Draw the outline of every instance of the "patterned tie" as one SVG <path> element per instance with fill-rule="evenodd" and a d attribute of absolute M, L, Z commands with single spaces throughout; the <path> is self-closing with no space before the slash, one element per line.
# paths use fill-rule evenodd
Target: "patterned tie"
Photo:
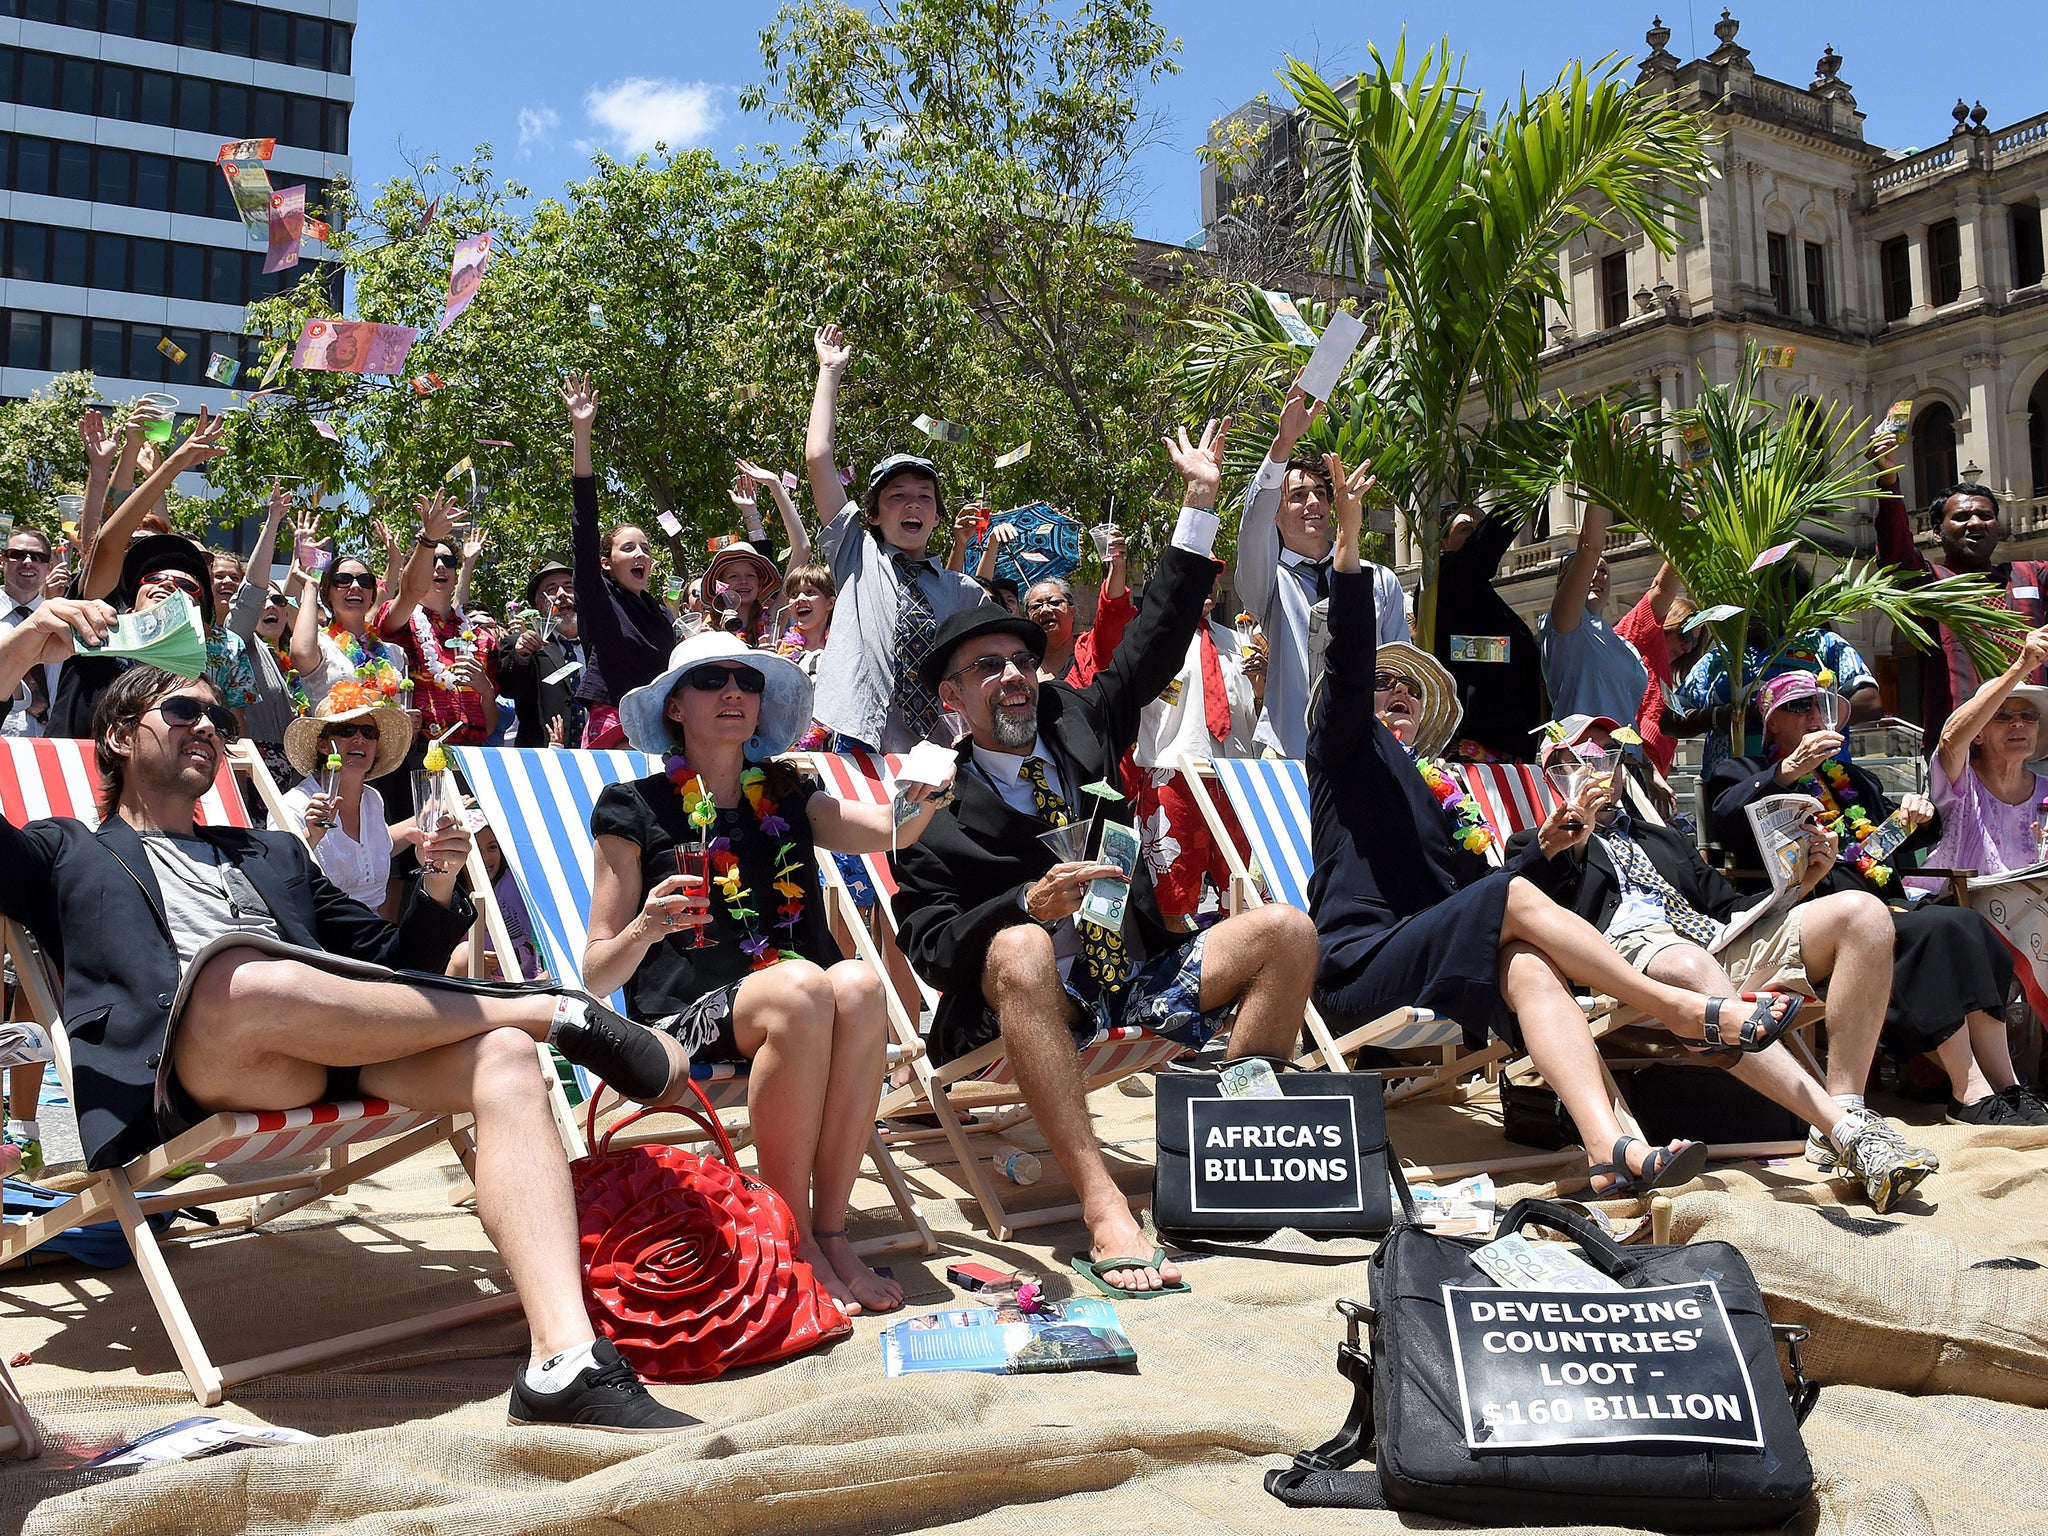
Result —
<path fill-rule="evenodd" d="M 1130 957 L 1120 933 L 1107 931 L 1093 924 L 1076 921 L 1083 941 L 1083 961 L 1095 995 L 1118 993 L 1122 989 L 1130 970 Z M 1070 808 L 1050 784 L 1044 760 L 1033 755 L 1024 761 L 1020 771 L 1031 786 L 1034 802 L 1041 816 L 1055 828 L 1068 826 L 1072 820 Z"/>
<path fill-rule="evenodd" d="M 924 684 L 919 670 L 933 648 L 938 626 L 934 610 L 915 579 L 925 559 L 896 552 L 893 557 L 899 578 L 899 602 L 894 638 L 895 682 L 893 701 L 916 740 L 929 739 L 937 729 L 943 708 L 934 690 Z"/>
<path fill-rule="evenodd" d="M 1664 878 L 1634 839 L 1626 834 L 1602 838 L 1619 871 L 1625 871 L 1636 886 L 1649 892 L 1659 903 L 1670 926 L 1683 937 L 1705 948 L 1711 948 L 1720 936 L 1720 926 L 1712 919 L 1699 912 Z"/>

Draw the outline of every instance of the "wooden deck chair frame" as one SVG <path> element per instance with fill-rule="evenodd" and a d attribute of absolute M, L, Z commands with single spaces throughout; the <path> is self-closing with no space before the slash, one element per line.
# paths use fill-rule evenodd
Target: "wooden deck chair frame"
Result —
<path fill-rule="evenodd" d="M 915 1195 L 878 1128 L 869 1130 L 868 1158 L 895 1205 L 902 1222 L 900 1229 L 858 1241 L 852 1245 L 861 1256 L 912 1249 L 931 1255 L 939 1244 L 917 1204 Z M 719 1112 L 739 1110 L 742 1116 L 736 1145 L 744 1144 L 747 1073 L 724 1064 L 693 1064 L 692 1074 Z M 489 881 L 483 877 L 482 857 L 471 849 L 471 880 L 480 913 L 480 928 L 486 921 L 502 965 L 513 953 L 502 910 Z M 453 753 L 476 790 L 480 776 L 491 786 L 479 799 L 502 805 L 498 780 L 487 772 L 494 760 L 502 765 L 511 759 L 511 750 L 462 747 Z M 520 866 L 523 855 L 516 839 L 499 832 L 499 841 L 507 863 L 524 890 L 531 893 L 537 884 Z M 677 1131 L 652 1129 L 616 1137 L 613 1145 L 664 1144 L 677 1140 Z M 581 986 L 581 954 L 557 955 L 551 954 L 563 983 Z M 862 952 L 884 981 L 883 991 L 893 1004 L 894 994 L 874 953 Z M 587 1152 L 580 1126 L 570 1127 L 575 1139 L 572 1159 Z M 481 963 L 478 943 L 471 943 L 472 974 Z M 561 1086 L 550 1068 L 551 1088 L 561 1096 Z M 524 755 L 547 758 L 547 752 L 530 748 Z M 919 1056 L 924 1049 L 913 1033 L 911 1039 Z M 574 1119 L 563 1094 L 564 1111 Z"/>
<path fill-rule="evenodd" d="M 371 1099 L 285 1111 L 219 1113 L 122 1166 L 95 1172 L 62 1206 L 0 1233 L 0 1265 L 19 1258 L 68 1228 L 111 1219 L 120 1226 L 195 1398 L 204 1406 L 218 1405 L 229 1387 L 260 1377 L 310 1366 L 516 1310 L 520 1300 L 513 1292 L 236 1361 L 216 1364 L 199 1335 L 165 1255 L 165 1245 L 258 1228 L 279 1216 L 446 1141 L 468 1162 L 463 1133 L 467 1117 L 437 1117 Z M 361 1155 L 296 1172 L 230 1182 L 203 1190 L 208 1201 L 256 1200 L 247 1214 L 231 1223 L 159 1239 L 147 1217 L 191 1204 L 195 1192 L 181 1185 L 155 1191 L 171 1170 L 191 1161 L 222 1168 L 374 1143 Z M 57 986 L 42 954 L 16 922 L 0 922 L 0 941 L 10 955 L 33 1017 L 49 1034 L 59 1075 L 74 1105 L 78 1096 Z M 223 778 L 220 798 L 241 810 L 233 778 Z M 12 752 L 47 748 L 47 741 L 6 742 Z M 224 767 L 247 772 L 248 754 L 233 754 Z M 88 744 L 70 741 L 64 745 L 81 753 Z"/>

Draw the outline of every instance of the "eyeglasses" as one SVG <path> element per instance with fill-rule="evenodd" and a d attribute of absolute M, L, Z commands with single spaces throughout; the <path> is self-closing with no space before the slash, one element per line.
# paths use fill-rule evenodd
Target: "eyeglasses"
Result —
<path fill-rule="evenodd" d="M 721 692 L 730 684 L 735 684 L 744 693 L 758 695 L 764 692 L 765 682 L 763 675 L 754 669 L 736 666 L 724 667 L 701 667 L 686 674 L 682 681 L 691 688 L 710 693 Z"/>
<path fill-rule="evenodd" d="M 207 718 L 224 741 L 233 741 L 238 738 L 240 728 L 232 711 L 221 705 L 207 702 L 187 694 L 174 694 L 161 699 L 155 707 L 167 724 L 177 728 L 192 728 L 203 717 Z"/>
<path fill-rule="evenodd" d="M 1788 701 L 1778 706 L 1781 711 L 1797 715 L 1812 715 L 1819 711 L 1821 706 L 1818 696 L 1810 695 L 1799 699 Z"/>
<path fill-rule="evenodd" d="M 337 572 L 329 577 L 329 585 L 333 587 L 354 586 L 374 590 L 378 580 L 372 572 Z"/>
<path fill-rule="evenodd" d="M 138 587 L 165 585 L 173 587 L 191 597 L 198 598 L 203 595 L 203 586 L 186 573 L 165 570 L 148 573 L 141 578 Z"/>
<path fill-rule="evenodd" d="M 267 592 L 265 600 L 267 606 L 290 606 L 290 599 L 280 592 Z"/>
<path fill-rule="evenodd" d="M 376 739 L 381 735 L 375 723 L 367 721 L 359 721 L 325 726 L 321 733 L 321 741 L 342 741 L 354 739 Z"/>
<path fill-rule="evenodd" d="M 1411 698 L 1420 699 L 1421 689 L 1418 683 L 1408 675 L 1396 672 L 1379 671 L 1374 674 L 1374 687 L 1376 692 L 1388 692 L 1398 687 L 1407 692 Z"/>
<path fill-rule="evenodd" d="M 460 562 L 459 557 L 449 554 L 436 554 L 434 563 L 437 567 L 454 568 L 459 568 Z"/>
<path fill-rule="evenodd" d="M 9 549 L 3 552 L 6 559 L 12 562 L 46 564 L 52 558 L 48 553 L 30 549 Z"/>
<path fill-rule="evenodd" d="M 2034 710 L 2024 709 L 1998 708 L 1992 717 L 1994 724 L 2005 725 L 2016 723 L 2032 725 L 2039 723 L 2040 715 Z"/>
<path fill-rule="evenodd" d="M 1056 609 L 1071 606 L 1068 599 L 1063 596 L 1054 595 L 1032 600 L 1028 605 L 1028 610 L 1034 613 L 1042 609 Z"/>
<path fill-rule="evenodd" d="M 979 681 L 991 681 L 1001 677 L 1006 670 L 1012 667 L 1026 677 L 1036 676 L 1039 659 L 1028 650 L 1020 650 L 1007 656 L 984 656 L 947 675 L 947 680 L 956 680 L 971 673 Z"/>

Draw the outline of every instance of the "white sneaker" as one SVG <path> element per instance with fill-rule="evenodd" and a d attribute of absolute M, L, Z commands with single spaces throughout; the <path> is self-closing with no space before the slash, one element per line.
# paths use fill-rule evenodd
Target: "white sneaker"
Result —
<path fill-rule="evenodd" d="M 1876 1212 L 1885 1213 L 1940 1168 L 1937 1154 L 1912 1145 L 1883 1118 L 1867 1110 L 1856 1117 L 1858 1122 L 1846 1147 L 1834 1159 L 1830 1170 L 1837 1176 L 1860 1181 Z M 1833 1151 L 1832 1143 L 1824 1135 L 1820 1139 Z M 1809 1137 L 1808 1157 L 1813 1159 L 1813 1148 Z"/>

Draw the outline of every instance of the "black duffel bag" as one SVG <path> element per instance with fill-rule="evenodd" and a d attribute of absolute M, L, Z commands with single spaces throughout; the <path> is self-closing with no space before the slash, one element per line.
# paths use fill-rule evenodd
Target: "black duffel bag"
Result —
<path fill-rule="evenodd" d="M 1164 1069 L 1155 1079 L 1155 1168 L 1152 1206 L 1155 1229 L 1173 1242 L 1257 1240 L 1287 1227 L 1315 1236 L 1378 1236 L 1390 1226 L 1393 1208 L 1382 1082 L 1376 1073 L 1301 1072 L 1283 1059 L 1267 1057 L 1283 1097 L 1225 1097 L 1216 1065 Z"/>
<path fill-rule="evenodd" d="M 1771 1529 L 1799 1515 L 1811 1499 L 1814 1477 L 1799 1429 L 1819 1392 L 1800 1370 L 1797 1345 L 1805 1330 L 1771 1326 L 1756 1282 L 1740 1252 L 1725 1242 L 1622 1248 L 1579 1212 L 1552 1201 L 1524 1200 L 1505 1213 L 1495 1237 L 1538 1223 L 1571 1236 L 1584 1259 L 1626 1288 L 1618 1293 L 1518 1291 L 1497 1286 L 1470 1258 L 1485 1239 L 1440 1236 L 1404 1220 L 1380 1246 L 1370 1268 L 1371 1305 L 1339 1302 L 1351 1324 L 1337 1361 L 1355 1396 L 1340 1435 L 1265 1478 L 1268 1491 L 1294 1507 L 1392 1508 L 1481 1525 L 1616 1525 L 1678 1532 Z M 1795 1385 L 1786 1392 L 1775 1342 L 1786 1337 Z M 1520 1383 L 1539 1379 L 1547 1384 L 1523 1395 Z M 1370 1457 L 1372 1472 L 1342 1470 Z"/>

